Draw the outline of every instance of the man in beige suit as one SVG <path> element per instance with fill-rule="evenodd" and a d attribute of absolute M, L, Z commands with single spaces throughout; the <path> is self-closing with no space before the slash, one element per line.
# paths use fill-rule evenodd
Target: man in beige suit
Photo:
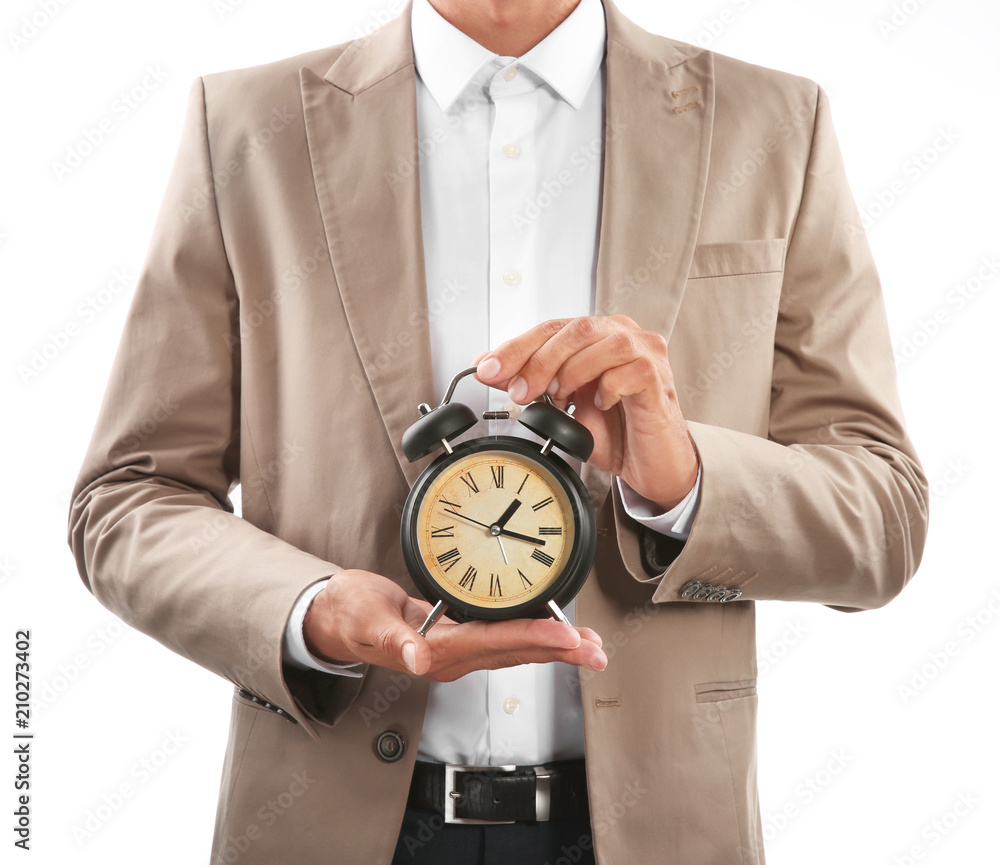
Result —
<path fill-rule="evenodd" d="M 406 573 L 398 541 L 400 506 L 425 463 L 409 464 L 399 441 L 433 388 L 418 185 L 384 181 L 417 151 L 409 9 L 369 37 L 253 69 L 208 76 L 193 87 L 182 142 L 70 512 L 70 542 L 86 587 L 123 620 L 234 684 L 233 712 L 217 817 L 213 862 L 388 863 L 397 844 L 431 679 L 445 681 L 476 669 L 556 659 L 588 669 L 580 673 L 592 842 L 598 863 L 763 863 L 756 781 L 755 600 L 815 601 L 847 612 L 881 606 L 897 594 L 917 568 L 926 530 L 928 488 L 903 424 L 879 283 L 842 166 L 824 93 L 814 84 L 642 31 L 605 0 L 607 92 L 600 231 L 593 317 L 543 323 L 480 358 L 479 377 L 523 404 L 550 389 L 558 400 L 573 395 L 599 446 L 582 473 L 599 518 L 598 560 L 575 605 L 576 629 L 550 621 L 439 626 L 422 638 L 415 631 L 427 609 Z M 524 2 L 518 23 L 484 27 L 489 3 L 454 4 L 434 3 L 470 36 L 516 57 L 555 27 L 575 6 Z M 304 623 L 304 636 L 319 656 L 361 665 L 362 676 L 338 676 L 283 664 L 282 641 L 291 609 L 305 588 L 330 576 Z M 626 513 L 615 476 L 667 510 L 700 480 L 699 505 L 685 542 L 647 531 Z M 294 106 L 264 146 L 247 153 L 280 106 Z M 402 333 L 394 363 L 383 363 L 381 337 Z M 241 482 L 243 518 L 235 517 L 228 495 Z M 642 269 L 651 248 L 662 250 L 655 273 Z M 280 797 L 291 804 L 278 815 L 265 806 Z M 308 281 L 288 277 L 311 261 Z"/>

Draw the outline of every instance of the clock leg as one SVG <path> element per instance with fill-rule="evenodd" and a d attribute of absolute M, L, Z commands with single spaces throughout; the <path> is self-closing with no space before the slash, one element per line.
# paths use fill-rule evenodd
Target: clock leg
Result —
<path fill-rule="evenodd" d="M 547 607 L 555 618 L 568 626 L 572 626 L 571 624 L 563 612 L 555 602 L 554 600 L 550 600 L 547 604 Z"/>
<path fill-rule="evenodd" d="M 448 608 L 444 601 L 438 601 L 429 614 L 423 624 L 417 631 L 421 636 L 425 636 L 430 629 L 447 610 Z"/>

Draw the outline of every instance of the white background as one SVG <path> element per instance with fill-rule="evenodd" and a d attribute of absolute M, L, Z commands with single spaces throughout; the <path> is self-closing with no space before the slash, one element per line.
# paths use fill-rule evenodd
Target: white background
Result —
<path fill-rule="evenodd" d="M 650 30 L 814 79 L 827 90 L 855 198 L 871 222 L 869 238 L 880 266 L 910 430 L 935 490 L 930 538 L 919 574 L 899 598 L 883 610 L 847 615 L 820 606 L 759 603 L 760 789 L 769 863 L 996 863 L 1000 797 L 996 686 L 1000 640 L 996 428 L 999 273 L 981 265 L 1000 254 L 997 173 L 1000 6 L 988 0 L 842 0 L 838 3 L 809 0 L 620 0 L 621 11 Z M 175 0 L 171 3 L 48 0 L 56 15 L 42 13 L 46 0 L 13 0 L 0 15 L 2 103 L 0 237 L 4 484 L 0 504 L 0 654 L 2 735 L 13 733 L 14 630 L 31 628 L 34 690 L 33 849 L 4 862 L 207 862 L 228 722 L 231 686 L 120 624 L 88 594 L 77 576 L 64 538 L 68 497 L 86 445 L 179 137 L 189 85 L 198 74 L 264 62 L 352 38 L 402 8 L 396 0 L 347 3 L 281 0 Z M 114 128 L 75 169 L 59 178 L 55 167 L 105 117 Z M 27 382 L 17 369 L 74 322 L 79 331 Z M 7 756 L 1 781 L 2 847 L 10 851 L 13 759 Z M 133 793 L 86 837 L 79 832 L 123 782 Z M 110 285 L 120 270 L 128 277 L 92 315 L 78 308 Z M 126 117 L 119 97 L 146 79 L 150 86 Z M 960 309 L 953 291 L 961 284 L 971 296 Z M 33 36 L 21 16 L 44 22 Z"/>

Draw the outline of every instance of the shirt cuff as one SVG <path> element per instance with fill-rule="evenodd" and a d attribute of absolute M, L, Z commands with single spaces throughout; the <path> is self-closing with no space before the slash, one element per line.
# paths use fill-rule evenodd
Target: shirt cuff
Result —
<path fill-rule="evenodd" d="M 620 495 L 626 512 L 631 518 L 655 532 L 681 540 L 686 540 L 690 530 L 690 526 L 696 516 L 700 498 L 701 467 L 699 466 L 698 474 L 694 485 L 685 498 L 669 511 L 662 513 L 658 505 L 639 495 L 620 478 L 616 477 Z"/>
<path fill-rule="evenodd" d="M 327 583 L 329 579 L 323 579 L 307 587 L 298 597 L 289 617 L 283 637 L 283 662 L 295 667 L 316 670 L 361 679 L 363 672 L 352 669 L 361 666 L 361 662 L 345 665 L 333 664 L 318 658 L 311 653 L 306 646 L 303 634 L 303 626 L 305 615 L 313 599 Z"/>

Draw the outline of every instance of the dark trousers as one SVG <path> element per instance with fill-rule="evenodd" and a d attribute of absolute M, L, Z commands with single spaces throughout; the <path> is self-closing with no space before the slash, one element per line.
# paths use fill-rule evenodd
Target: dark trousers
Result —
<path fill-rule="evenodd" d="M 392 865 L 526 865 L 594 865 L 591 828 L 586 817 L 539 822 L 527 821 L 510 824 L 484 825 L 446 824 L 443 817 L 435 812 L 407 807 L 401 827 Z"/>

